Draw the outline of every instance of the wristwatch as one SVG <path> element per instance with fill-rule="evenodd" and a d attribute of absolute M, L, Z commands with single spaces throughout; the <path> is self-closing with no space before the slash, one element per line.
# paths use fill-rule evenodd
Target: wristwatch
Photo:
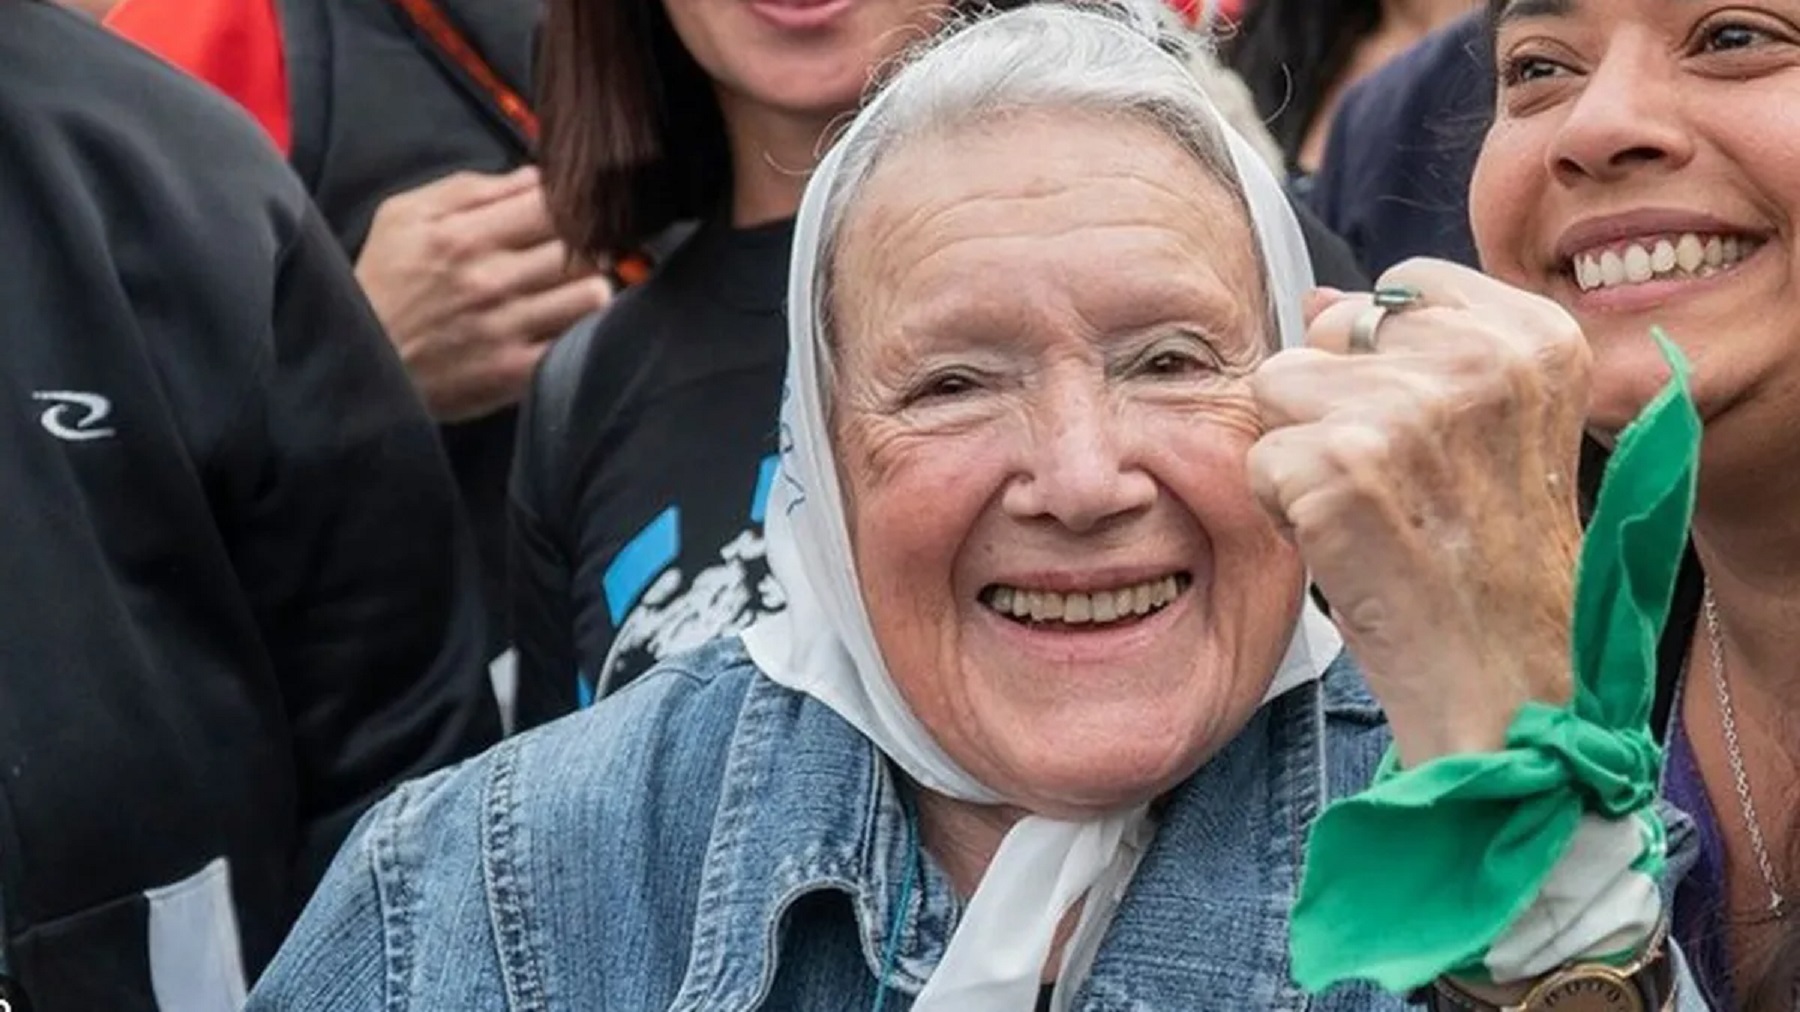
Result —
<path fill-rule="evenodd" d="M 1430 1012 L 1663 1012 L 1671 1008 L 1674 995 L 1673 965 L 1666 952 L 1667 916 L 1641 955 L 1632 963 L 1617 967 L 1600 963 L 1584 963 L 1569 965 L 1539 980 L 1515 1003 L 1499 1004 L 1475 994 L 1448 977 L 1439 978 L 1419 996 Z"/>

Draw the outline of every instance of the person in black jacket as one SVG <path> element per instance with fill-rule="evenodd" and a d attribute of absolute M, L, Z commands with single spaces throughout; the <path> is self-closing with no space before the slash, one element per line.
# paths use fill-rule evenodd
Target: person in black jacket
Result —
<path fill-rule="evenodd" d="M 485 633 L 471 540 L 435 430 L 306 191 L 240 111 L 184 76 L 69 12 L 32 0 L 0 0 L 0 368 L 0 572 L 6 575 L 0 618 L 0 1005 L 46 1012 L 231 1010 L 271 954 L 355 818 L 394 783 L 474 753 L 499 735 L 494 702 L 481 674 Z"/>
<path fill-rule="evenodd" d="M 126 0 L 108 4 L 107 26 L 217 86 L 254 114 L 301 178 L 340 244 L 439 429 L 477 539 L 494 658 L 509 645 L 503 602 L 505 563 L 505 490 L 513 444 L 517 403 L 542 355 L 573 323 L 609 303 L 614 282 L 574 258 L 552 232 L 533 161 L 536 123 L 531 107 L 531 63 L 542 0 L 431 0 L 411 5 L 388 0 Z"/>

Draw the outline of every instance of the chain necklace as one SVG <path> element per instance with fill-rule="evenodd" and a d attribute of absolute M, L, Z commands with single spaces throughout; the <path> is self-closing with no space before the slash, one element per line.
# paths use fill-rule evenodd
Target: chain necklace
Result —
<path fill-rule="evenodd" d="M 1724 741 L 1737 795 L 1747 829 L 1752 851 L 1765 886 L 1769 892 L 1768 916 L 1779 918 L 1785 914 L 1785 898 L 1781 891 L 1765 841 L 1750 789 L 1734 717 L 1734 709 L 1724 670 L 1722 635 L 1712 588 L 1708 582 L 1704 591 L 1703 610 L 1710 650 L 1713 679 L 1719 703 Z"/>

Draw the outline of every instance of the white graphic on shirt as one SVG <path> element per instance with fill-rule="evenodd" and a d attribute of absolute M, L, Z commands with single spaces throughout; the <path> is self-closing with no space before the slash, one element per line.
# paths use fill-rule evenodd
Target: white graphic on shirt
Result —
<path fill-rule="evenodd" d="M 785 595 L 769 571 L 761 527 L 743 531 L 720 549 L 720 563 L 705 568 L 688 581 L 679 567 L 669 567 L 658 576 L 629 613 L 612 642 L 598 682 L 602 698 L 625 679 L 646 672 L 658 660 L 695 648 L 720 636 L 739 631 L 759 617 L 781 611 L 786 606 Z"/>
<path fill-rule="evenodd" d="M 98 425 L 110 415 L 112 405 L 107 397 L 88 392 L 59 390 L 33 391 L 32 399 L 49 404 L 41 415 L 40 422 L 44 429 L 59 439 L 75 442 L 97 440 L 116 435 L 116 429 Z M 78 408 L 82 412 L 78 417 L 72 414 Z"/>

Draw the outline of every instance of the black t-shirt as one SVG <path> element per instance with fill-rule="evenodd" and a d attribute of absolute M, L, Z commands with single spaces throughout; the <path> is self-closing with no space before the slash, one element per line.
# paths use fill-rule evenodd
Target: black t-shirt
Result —
<path fill-rule="evenodd" d="M 791 221 L 751 230 L 705 227 L 648 282 L 624 295 L 598 323 L 563 339 L 541 368 L 524 412 L 511 483 L 511 621 L 519 656 L 517 719 L 521 728 L 544 722 L 623 685 L 661 659 L 741 627 L 786 603 L 765 562 L 761 515 L 777 459 L 776 429 L 786 350 L 785 299 Z M 1302 209 L 1299 213 L 1319 283 L 1349 290 L 1366 285 L 1347 246 Z"/>
<path fill-rule="evenodd" d="M 776 426 L 786 347 L 784 297 L 792 223 L 749 228 L 703 227 L 647 282 L 622 296 L 588 333 L 570 334 L 548 359 L 525 410 L 512 478 L 512 613 L 519 654 L 518 720 L 523 727 L 560 715 L 592 697 L 598 684 L 614 690 L 664 657 L 736 629 L 784 604 L 764 559 L 761 519 L 776 459 Z"/>

